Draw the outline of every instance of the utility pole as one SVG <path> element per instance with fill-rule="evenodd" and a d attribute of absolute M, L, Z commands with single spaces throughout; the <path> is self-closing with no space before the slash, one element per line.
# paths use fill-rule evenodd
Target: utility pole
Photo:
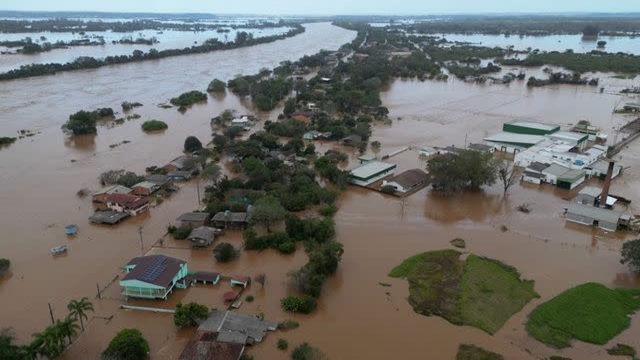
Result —
<path fill-rule="evenodd" d="M 48 303 L 48 306 L 51 319 L 52 325 L 56 324 L 55 323 L 54 317 L 53 314 L 52 308 L 50 303 Z"/>
<path fill-rule="evenodd" d="M 138 226 L 138 232 L 140 236 L 140 240 L 141 250 L 144 250 L 143 237 L 143 228 L 142 226 Z"/>
<path fill-rule="evenodd" d="M 198 209 L 200 209 L 201 203 L 200 195 L 199 182 L 200 182 L 198 178 L 196 185 L 197 185 L 197 195 L 198 205 Z"/>

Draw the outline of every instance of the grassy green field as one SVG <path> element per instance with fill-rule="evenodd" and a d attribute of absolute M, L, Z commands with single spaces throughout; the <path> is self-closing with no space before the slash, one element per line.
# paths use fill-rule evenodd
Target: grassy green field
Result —
<path fill-rule="evenodd" d="M 408 279 L 410 294 L 408 300 L 416 312 L 426 316 L 435 315 L 440 316 L 455 324 L 462 325 L 463 321 L 457 313 L 457 299 L 465 263 L 459 260 L 460 252 L 453 250 L 439 250 L 420 254 L 410 257 L 390 272 L 390 277 L 404 278 Z"/>
<path fill-rule="evenodd" d="M 586 283 L 567 290 L 550 300 L 538 306 L 529 316 L 526 326 L 528 333 L 538 340 L 548 345 L 558 348 L 563 348 L 571 345 L 571 341 L 575 339 L 590 343 L 602 345 L 630 326 L 630 315 L 640 308 L 640 289 L 610 289 L 600 284 L 594 283 Z"/>
<path fill-rule="evenodd" d="M 539 296 L 534 290 L 534 281 L 520 280 L 520 275 L 516 269 L 494 260 L 479 257 L 471 253 L 466 262 L 464 274 L 462 278 L 460 298 L 458 302 L 458 310 L 466 324 L 482 329 L 491 334 L 496 333 L 510 317 L 521 310 L 529 301 Z"/>
<path fill-rule="evenodd" d="M 460 260 L 461 253 L 454 250 L 439 250 L 420 254 L 410 257 L 390 272 L 389 276 L 408 279 L 410 293 L 408 301 L 416 312 L 425 315 L 438 315 L 457 325 L 471 325 L 492 334 L 499 330 L 508 319 L 532 299 L 538 296 L 533 289 L 533 281 L 522 281 L 516 269 L 493 260 L 471 255 L 464 261 Z"/>
<path fill-rule="evenodd" d="M 492 352 L 486 350 L 480 347 L 474 345 L 464 344 L 460 344 L 458 350 L 456 357 L 456 360 L 503 360 L 504 358 L 502 355 Z"/>

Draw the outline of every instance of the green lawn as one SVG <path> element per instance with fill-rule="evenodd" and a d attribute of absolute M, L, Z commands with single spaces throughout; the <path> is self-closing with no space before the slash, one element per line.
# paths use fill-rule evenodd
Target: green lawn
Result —
<path fill-rule="evenodd" d="M 458 310 L 466 324 L 479 328 L 491 334 L 496 333 L 510 317 L 521 310 L 529 301 L 539 296 L 534 290 L 534 282 L 530 280 L 521 280 L 517 270 L 500 262 L 470 254 L 467 260 L 461 284 L 462 291 L 458 306 Z"/>
<path fill-rule="evenodd" d="M 453 250 L 441 250 L 416 255 L 406 260 L 391 271 L 390 276 L 408 279 L 410 295 L 408 300 L 416 312 L 425 315 L 438 315 L 457 325 L 471 325 L 492 334 L 499 330 L 512 315 L 520 310 L 533 298 L 538 296 L 533 289 L 533 281 L 522 281 L 516 269 L 503 264 L 497 261 L 476 256 L 472 254 L 464 261 L 460 260 L 460 252 Z"/>
<path fill-rule="evenodd" d="M 458 350 L 456 357 L 456 360 L 503 360 L 504 358 L 502 355 L 492 352 L 486 350 L 480 347 L 474 345 L 464 344 L 460 344 Z"/>
<path fill-rule="evenodd" d="M 570 346 L 573 339 L 601 345 L 606 343 L 630 325 L 630 315 L 640 308 L 640 289 L 610 289 L 600 284 L 594 283 L 586 283 L 567 290 L 550 300 L 538 306 L 529 316 L 526 326 L 528 333 L 538 340 L 553 347 L 562 348 Z"/>
<path fill-rule="evenodd" d="M 459 293 L 459 285 L 462 278 L 464 264 L 459 258 L 461 253 L 454 250 L 442 250 L 418 254 L 407 259 L 401 264 L 392 270 L 389 276 L 408 279 L 410 294 L 408 300 L 416 312 L 426 316 L 435 315 L 440 316 L 455 324 L 462 325 L 463 321 L 458 315 L 456 309 L 457 298 Z"/>

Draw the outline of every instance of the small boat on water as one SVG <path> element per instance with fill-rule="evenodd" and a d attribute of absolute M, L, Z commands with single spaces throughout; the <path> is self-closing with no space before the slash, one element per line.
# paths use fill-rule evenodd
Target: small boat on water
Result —
<path fill-rule="evenodd" d="M 67 247 L 66 245 L 62 245 L 60 246 L 56 246 L 51 248 L 50 251 L 52 255 L 57 255 L 68 252 L 67 251 Z"/>
<path fill-rule="evenodd" d="M 67 225 L 65 228 L 65 233 L 68 235 L 76 235 L 77 233 L 77 226 L 74 224 L 70 224 L 72 225 Z"/>

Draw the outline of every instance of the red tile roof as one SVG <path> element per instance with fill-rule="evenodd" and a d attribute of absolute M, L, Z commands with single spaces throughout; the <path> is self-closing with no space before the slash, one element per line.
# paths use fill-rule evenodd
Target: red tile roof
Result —
<path fill-rule="evenodd" d="M 241 356 L 244 350 L 244 344 L 228 342 L 217 341 L 217 332 L 198 330 L 191 338 L 183 350 L 179 357 L 179 360 L 192 360 L 196 359 L 201 360 L 238 360 Z"/>
<path fill-rule="evenodd" d="M 116 193 L 112 194 L 108 194 L 105 200 L 109 203 L 114 203 L 122 206 L 129 209 L 135 209 L 147 204 L 148 204 L 148 200 L 141 197 L 129 194 L 119 194 Z"/>

